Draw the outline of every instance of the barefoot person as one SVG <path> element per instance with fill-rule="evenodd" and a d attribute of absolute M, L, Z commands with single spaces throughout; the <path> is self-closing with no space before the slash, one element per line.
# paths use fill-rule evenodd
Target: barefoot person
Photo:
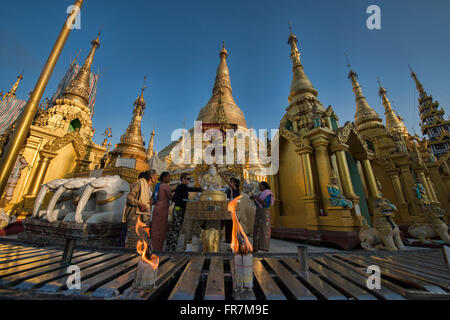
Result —
<path fill-rule="evenodd" d="M 173 201 L 175 205 L 173 212 L 172 222 L 170 231 L 168 235 L 167 242 L 167 251 L 176 251 L 179 235 L 183 224 L 186 207 L 186 202 L 189 198 L 189 192 L 203 192 L 202 188 L 189 187 L 188 185 L 191 181 L 191 176 L 187 173 L 182 173 L 180 177 L 181 183 L 176 187 L 174 196 L 173 197 Z"/>
<path fill-rule="evenodd" d="M 256 252 L 260 250 L 265 251 L 269 251 L 271 235 L 271 221 L 270 207 L 274 205 L 275 198 L 267 182 L 264 181 L 259 183 L 259 188 L 261 192 L 258 196 L 252 195 L 250 198 L 255 201 L 256 206 L 257 206 L 254 223 L 253 246 L 253 251 Z"/>
<path fill-rule="evenodd" d="M 148 221 L 150 214 L 151 202 L 151 198 L 149 190 L 151 183 L 153 182 L 152 177 L 152 171 L 145 171 L 140 174 L 138 179 L 132 186 L 130 191 L 127 196 L 127 201 L 124 210 L 122 218 L 123 227 L 119 243 L 120 246 L 124 246 L 126 241 L 126 236 L 128 228 L 129 221 L 137 219 L 138 216 L 141 216 L 141 221 Z M 134 228 L 134 223 L 133 226 L 129 225 Z"/>
<path fill-rule="evenodd" d="M 168 223 L 169 203 L 172 199 L 172 193 L 169 186 L 170 178 L 170 172 L 163 172 L 159 178 L 159 183 L 155 187 L 152 198 L 157 201 L 155 202 L 152 218 L 151 235 L 151 239 L 152 245 L 154 250 L 159 251 L 163 251 L 163 246 L 167 231 Z"/>

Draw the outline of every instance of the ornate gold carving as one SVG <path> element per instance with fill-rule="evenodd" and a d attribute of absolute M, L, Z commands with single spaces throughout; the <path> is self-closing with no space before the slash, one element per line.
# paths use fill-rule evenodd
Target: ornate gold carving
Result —
<path fill-rule="evenodd" d="M 345 123 L 345 125 L 337 130 L 337 139 L 339 143 L 344 144 L 348 144 L 348 141 L 350 137 L 351 133 L 355 134 L 357 138 L 361 143 L 364 150 L 366 154 L 370 154 L 371 153 L 366 142 L 355 128 L 355 124 L 349 121 Z"/>
<path fill-rule="evenodd" d="M 374 161 L 382 167 L 387 170 L 392 170 L 396 168 L 395 165 L 394 161 L 392 159 L 384 157 L 379 157 L 374 160 Z"/>
<path fill-rule="evenodd" d="M 280 129 L 280 136 L 284 137 L 287 140 L 292 143 L 297 147 L 299 148 L 310 145 L 309 140 L 291 131 L 284 129 Z"/>
<path fill-rule="evenodd" d="M 43 150 L 46 151 L 52 152 L 56 152 L 65 146 L 70 143 L 73 143 L 74 148 L 79 158 L 85 158 L 86 154 L 86 149 L 82 139 L 79 133 L 77 132 L 71 132 L 69 133 L 68 133 L 63 137 L 59 139 L 54 140 L 53 142 L 49 142 L 44 146 Z"/>

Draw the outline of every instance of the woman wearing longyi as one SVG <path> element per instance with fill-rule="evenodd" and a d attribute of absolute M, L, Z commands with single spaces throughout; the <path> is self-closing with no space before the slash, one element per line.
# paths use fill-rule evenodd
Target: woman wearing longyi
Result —
<path fill-rule="evenodd" d="M 159 183 L 155 187 L 152 198 L 155 203 L 152 217 L 151 238 L 152 245 L 154 250 L 159 251 L 163 250 L 164 239 L 165 240 L 168 227 L 168 223 L 169 205 L 172 199 L 173 195 L 170 189 L 169 183 L 170 181 L 170 172 L 163 172 L 159 178 Z"/>
<path fill-rule="evenodd" d="M 256 252 L 260 250 L 265 251 L 269 251 L 271 235 L 271 221 L 270 207 L 274 205 L 275 198 L 273 193 L 271 192 L 269 184 L 264 181 L 259 183 L 259 188 L 261 192 L 258 196 L 252 195 L 250 198 L 255 201 L 256 206 L 257 206 L 254 223 L 253 246 L 253 252 Z"/>

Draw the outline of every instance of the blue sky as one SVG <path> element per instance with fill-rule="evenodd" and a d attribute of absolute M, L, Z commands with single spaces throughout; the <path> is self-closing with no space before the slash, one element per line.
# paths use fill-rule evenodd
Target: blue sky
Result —
<path fill-rule="evenodd" d="M 287 22 L 291 21 L 299 42 L 299 48 L 306 73 L 319 93 L 319 98 L 325 107 L 332 105 L 340 118 L 341 125 L 354 118 L 355 104 L 344 55 L 347 51 L 353 68 L 360 76 L 359 80 L 369 104 L 385 119 L 376 80 L 379 75 L 398 113 L 403 116 L 410 131 L 419 133 L 416 90 L 408 68 L 408 63 L 412 65 L 426 89 L 446 109 L 450 104 L 450 19 L 450 2 L 445 0 L 420 1 L 416 0 L 377 1 L 355 0 L 330 1 L 282 0 L 228 0 L 154 1 L 136 0 L 120 1 L 86 0 L 82 12 L 81 30 L 74 30 L 71 34 L 50 81 L 44 96 L 51 96 L 71 61 L 81 48 L 82 62 L 90 49 L 89 43 L 103 25 L 102 45 L 96 56 L 93 69 L 101 72 L 95 113 L 93 123 L 96 130 L 94 141 L 101 144 L 103 131 L 110 125 L 113 131 L 113 143 L 117 143 L 131 120 L 133 103 L 141 89 L 144 75 L 148 77 L 149 84 L 145 94 L 147 106 L 142 126 L 146 141 L 154 128 L 157 134 L 155 144 L 157 150 L 168 144 L 173 130 L 182 126 L 191 127 L 199 111 L 207 102 L 211 94 L 222 41 L 226 42 L 234 98 L 246 117 L 248 124 L 255 128 L 277 128 L 288 104 L 287 99 L 292 78 Z M 49 0 L 45 1 L 3 1 L 0 13 L 0 88 L 9 89 L 19 73 L 24 70 L 24 78 L 17 95 L 23 99 L 32 90 L 64 21 L 66 8 L 72 4 L 72 0 Z M 371 3 L 381 7 L 381 30 L 368 30 L 366 9 Z"/>

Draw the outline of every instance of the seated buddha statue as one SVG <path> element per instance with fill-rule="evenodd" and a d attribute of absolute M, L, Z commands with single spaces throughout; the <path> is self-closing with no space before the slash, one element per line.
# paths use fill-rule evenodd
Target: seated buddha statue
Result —
<path fill-rule="evenodd" d="M 352 209 L 353 207 L 353 203 L 345 198 L 341 193 L 340 189 L 338 185 L 338 180 L 337 176 L 333 174 L 331 178 L 331 182 L 327 187 L 328 192 L 330 197 L 329 199 L 330 201 L 330 205 L 336 207 L 340 207 Z"/>

